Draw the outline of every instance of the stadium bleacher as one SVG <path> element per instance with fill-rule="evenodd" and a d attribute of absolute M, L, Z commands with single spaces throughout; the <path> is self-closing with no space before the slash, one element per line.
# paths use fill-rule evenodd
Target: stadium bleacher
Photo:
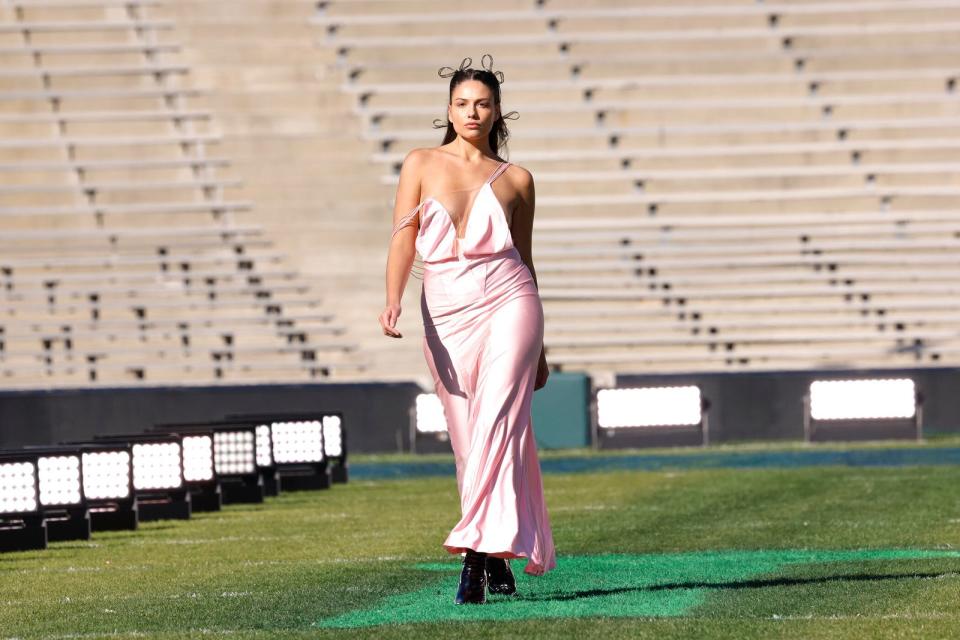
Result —
<path fill-rule="evenodd" d="M 431 133 L 421 124 L 439 112 L 433 62 L 451 47 L 488 50 L 507 77 L 503 92 L 508 110 L 518 110 L 513 159 L 532 171 L 539 186 L 534 254 L 545 304 L 548 359 L 555 367 L 596 373 L 692 372 L 849 367 L 953 366 L 960 343 L 952 301 L 957 288 L 958 197 L 957 70 L 954 61 L 960 2 L 831 2 L 592 3 L 588 9 L 570 2 L 495 2 L 482 8 L 423 2 L 330 2 L 314 22 L 326 32 L 320 41 L 338 48 L 348 79 L 344 88 L 355 95 L 386 184 L 395 184 L 399 161 L 409 147 L 431 145 Z"/>
<path fill-rule="evenodd" d="M 172 3 L 151 0 L 13 0 L 0 7 L 0 202 L 5 347 L 0 353 L 5 383 L 16 386 L 23 361 L 42 373 L 73 365 L 43 346 L 73 332 L 71 359 L 90 351 L 103 379 L 127 383 L 180 378 L 188 367 L 198 379 L 386 379 L 425 380 L 416 279 L 405 294 L 402 341 L 384 341 L 373 319 L 382 302 L 382 277 L 394 185 L 400 161 L 410 148 L 439 144 L 432 120 L 443 113 L 447 84 L 436 78 L 436 67 L 489 51 L 505 74 L 504 101 L 521 119 L 511 122 L 510 159 L 532 171 L 539 186 L 534 254 L 545 305 L 548 360 L 554 367 L 606 375 L 612 372 L 729 371 L 823 367 L 954 366 L 960 337 L 951 301 L 958 283 L 960 129 L 956 58 L 960 3 L 952 0 L 808 2 L 605 2 L 597 3 L 496 1 L 483 6 L 421 0 L 251 1 L 241 14 L 226 0 Z M 155 367 L 137 367 L 136 361 L 161 352 Z M 189 354 L 176 317 L 189 325 Z M 229 334 L 230 359 L 220 353 Z"/>
<path fill-rule="evenodd" d="M 287 381 L 328 379 L 334 371 L 364 369 L 364 359 L 346 339 L 331 307 L 291 266 L 249 213 L 253 203 L 230 195 L 241 187 L 241 180 L 223 176 L 230 159 L 207 153 L 222 141 L 212 111 L 199 104 L 206 92 L 190 85 L 190 67 L 177 61 L 176 23 L 148 15 L 159 4 L 152 0 L 18 0 L 0 5 L 0 217 L 0 267 L 3 301 L 0 323 L 0 377 L 5 388 L 46 386 L 228 383 L 279 379 Z"/>

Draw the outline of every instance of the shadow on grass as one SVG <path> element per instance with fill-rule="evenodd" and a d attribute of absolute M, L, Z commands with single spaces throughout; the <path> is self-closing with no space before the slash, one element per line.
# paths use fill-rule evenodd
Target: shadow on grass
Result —
<path fill-rule="evenodd" d="M 697 581 L 671 583 L 638 587 L 623 587 L 607 589 L 592 589 L 560 594 L 553 593 L 548 596 L 530 596 L 516 595 L 507 599 L 518 601 L 564 601 L 584 598 L 631 593 L 666 591 L 678 589 L 719 589 L 736 590 L 812 584 L 821 584 L 838 581 L 853 582 L 866 582 L 911 579 L 940 578 L 955 575 L 955 571 L 940 573 L 878 574 L 860 574 L 829 576 L 814 578 L 779 578 L 718 582 Z"/>

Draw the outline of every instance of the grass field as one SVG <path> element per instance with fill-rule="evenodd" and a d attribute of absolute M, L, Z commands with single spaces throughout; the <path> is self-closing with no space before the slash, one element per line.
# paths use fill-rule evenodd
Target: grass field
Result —
<path fill-rule="evenodd" d="M 539 579 L 522 575 L 523 561 L 513 561 L 520 597 L 490 599 L 485 606 L 453 606 L 460 559 L 446 554 L 440 545 L 459 511 L 454 477 L 441 475 L 378 478 L 379 465 L 412 463 L 409 456 L 354 457 L 355 478 L 328 491 L 284 494 L 257 506 L 229 506 L 219 513 L 196 514 L 192 520 L 145 523 L 139 531 L 98 533 L 91 542 L 53 543 L 47 551 L 0 554 L 0 638 L 331 638 L 568 637 L 659 638 L 960 637 L 960 467 L 953 464 L 850 466 L 831 464 L 706 469 L 672 462 L 657 470 L 602 469 L 544 474 L 558 556 L 558 568 Z M 954 450 L 960 441 L 945 439 L 921 445 L 817 445 L 819 451 L 867 451 L 885 447 Z M 810 449 L 794 445 L 742 445 L 711 448 L 711 452 L 785 452 Z M 654 458 L 670 454 L 711 455 L 690 450 L 617 453 Z M 571 458 L 569 454 L 546 453 L 544 462 Z M 415 461 L 449 462 L 449 456 L 428 456 Z M 581 452 L 574 459 L 589 459 L 597 454 Z"/>

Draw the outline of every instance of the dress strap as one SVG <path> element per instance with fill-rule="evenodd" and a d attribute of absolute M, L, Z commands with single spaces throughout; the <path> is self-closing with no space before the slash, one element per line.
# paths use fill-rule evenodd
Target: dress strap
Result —
<path fill-rule="evenodd" d="M 493 173 L 487 180 L 486 183 L 492 183 L 502 172 L 506 170 L 510 163 L 507 161 L 503 161 L 497 168 Z"/>
<path fill-rule="evenodd" d="M 414 224 L 414 217 L 418 212 L 424 203 L 422 202 L 415 207 L 411 212 L 402 217 L 394 228 L 391 238 L 396 235 L 399 231 L 407 226 L 412 226 Z"/>

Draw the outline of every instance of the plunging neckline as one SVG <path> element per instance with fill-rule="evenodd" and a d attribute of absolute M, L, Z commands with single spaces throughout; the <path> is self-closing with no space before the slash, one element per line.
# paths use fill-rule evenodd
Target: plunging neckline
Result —
<path fill-rule="evenodd" d="M 464 237 L 457 235 L 457 230 L 456 223 L 446 206 L 438 199 L 432 196 L 428 196 L 421 201 L 414 210 L 415 211 L 420 208 L 429 201 L 436 203 L 444 212 L 454 231 L 454 237 L 458 242 L 466 239 L 473 216 L 473 213 L 482 192 L 485 187 L 489 187 L 494 201 L 499 209 L 504 221 L 507 222 L 506 217 L 506 212 L 492 188 L 492 183 L 500 172 L 504 165 L 508 164 L 508 161 L 502 161 L 481 186 L 473 200 L 469 209 L 466 213 L 466 221 L 464 224 Z M 417 237 L 419 238 L 424 225 L 420 223 L 417 233 Z"/>
<path fill-rule="evenodd" d="M 430 196 L 424 199 L 419 206 L 423 206 L 427 201 L 432 201 L 442 209 L 453 227 L 455 238 L 461 241 L 466 238 L 473 217 L 473 213 L 480 195 L 479 191 L 467 213 L 466 221 L 464 224 L 464 236 L 457 235 L 456 225 L 449 211 L 441 201 L 434 197 Z M 490 188 L 491 195 L 506 223 L 506 212 L 492 188 L 492 182 L 487 182 L 478 189 L 481 193 L 485 186 Z M 422 223 L 418 230 L 418 237 L 423 227 Z"/>

